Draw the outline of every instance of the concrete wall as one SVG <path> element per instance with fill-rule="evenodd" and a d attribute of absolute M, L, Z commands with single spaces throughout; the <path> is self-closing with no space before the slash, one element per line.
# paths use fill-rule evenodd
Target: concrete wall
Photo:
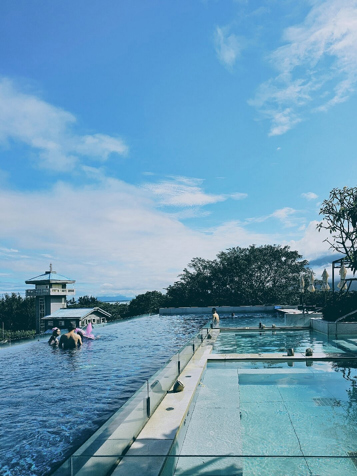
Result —
<path fill-rule="evenodd" d="M 357 335 L 357 322 L 345 323 L 337 323 L 325 321 L 321 319 L 316 319 L 312 318 L 311 321 L 311 327 L 315 330 L 330 336 Z"/>
<path fill-rule="evenodd" d="M 284 323 L 286 326 L 299 327 L 310 327 L 311 315 L 303 314 L 293 314 L 285 313 L 284 316 L 285 320 Z"/>
<path fill-rule="evenodd" d="M 205 314 L 212 314 L 212 308 L 215 307 L 217 310 L 218 314 L 247 312 L 266 312 L 275 310 L 275 306 L 219 306 L 199 307 L 190 307 L 168 308 L 159 308 L 159 315 L 172 315 Z"/>

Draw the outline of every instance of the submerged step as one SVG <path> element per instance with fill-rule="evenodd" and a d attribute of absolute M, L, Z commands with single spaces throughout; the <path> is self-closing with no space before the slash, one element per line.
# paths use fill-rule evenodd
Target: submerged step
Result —
<path fill-rule="evenodd" d="M 353 352 L 357 352 L 357 345 L 354 344 L 345 340 L 332 340 L 332 342 L 342 349 Z"/>

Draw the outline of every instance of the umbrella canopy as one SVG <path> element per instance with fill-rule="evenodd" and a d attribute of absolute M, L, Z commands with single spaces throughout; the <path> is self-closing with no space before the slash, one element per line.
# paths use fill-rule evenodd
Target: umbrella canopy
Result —
<path fill-rule="evenodd" d="M 299 281 L 299 287 L 300 287 L 299 291 L 300 293 L 304 293 L 304 289 L 305 283 L 303 275 L 301 273 Z"/>
<path fill-rule="evenodd" d="M 339 272 L 340 276 L 340 283 L 338 284 L 338 288 L 339 288 L 343 291 L 347 289 L 346 283 L 345 279 L 347 274 L 347 270 L 344 265 L 344 263 L 343 262 Z"/>
<path fill-rule="evenodd" d="M 325 268 L 322 274 L 323 282 L 321 289 L 323 291 L 327 291 L 331 288 L 330 287 L 328 283 L 328 279 L 329 275 L 326 269 Z"/>
<path fill-rule="evenodd" d="M 309 282 L 308 291 L 313 292 L 315 292 L 314 281 L 314 274 L 312 270 L 310 271 Z"/>

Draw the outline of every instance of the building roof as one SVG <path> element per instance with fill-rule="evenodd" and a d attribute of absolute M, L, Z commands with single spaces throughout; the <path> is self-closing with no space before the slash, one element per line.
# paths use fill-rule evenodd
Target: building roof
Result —
<path fill-rule="evenodd" d="M 103 317 L 109 317 L 112 315 L 98 307 L 92 308 L 73 308 L 67 309 L 69 308 L 60 309 L 51 314 L 41 318 L 45 320 L 54 319 L 82 319 L 87 317 L 93 313 L 96 312 L 103 314 Z"/>
<path fill-rule="evenodd" d="M 39 284 L 60 283 L 75 283 L 75 280 L 73 280 L 57 273 L 54 271 L 47 271 L 43 274 L 35 277 L 25 281 L 26 284 Z"/>

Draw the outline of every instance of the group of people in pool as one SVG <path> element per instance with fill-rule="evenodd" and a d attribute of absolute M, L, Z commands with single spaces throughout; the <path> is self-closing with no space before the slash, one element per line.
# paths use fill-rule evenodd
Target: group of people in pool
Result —
<path fill-rule="evenodd" d="M 67 328 L 68 332 L 62 336 L 59 328 L 55 327 L 52 330 L 52 334 L 48 342 L 49 345 L 54 346 L 58 346 L 63 349 L 74 349 L 82 345 L 83 333 L 80 329 L 78 329 L 70 322 Z M 58 338 L 61 334 L 59 341 Z"/>

